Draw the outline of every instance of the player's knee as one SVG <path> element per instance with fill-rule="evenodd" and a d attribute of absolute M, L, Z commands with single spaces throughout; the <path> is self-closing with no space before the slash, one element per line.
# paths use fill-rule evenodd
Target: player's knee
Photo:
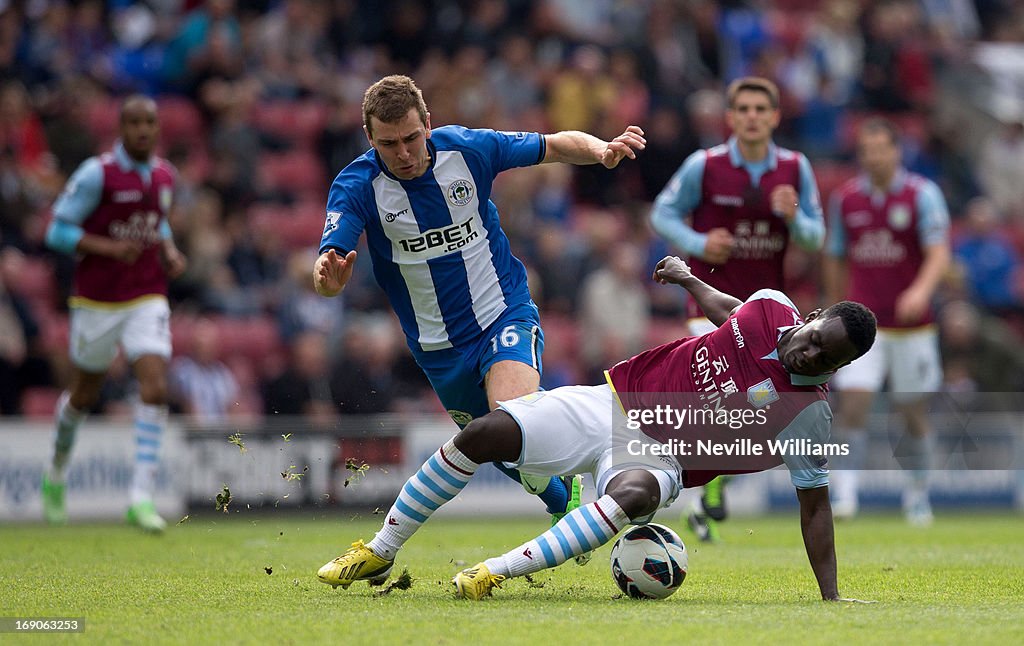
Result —
<path fill-rule="evenodd" d="M 521 451 L 521 433 L 518 425 L 512 417 L 499 409 L 472 421 L 454 438 L 455 447 L 470 459 L 478 463 L 498 461 L 512 462 L 518 459 Z"/>
<path fill-rule="evenodd" d="M 645 517 L 655 512 L 660 507 L 660 487 L 656 477 L 648 471 L 639 469 L 622 473 L 613 478 L 606 489 L 606 494 L 611 496 L 630 520 Z"/>

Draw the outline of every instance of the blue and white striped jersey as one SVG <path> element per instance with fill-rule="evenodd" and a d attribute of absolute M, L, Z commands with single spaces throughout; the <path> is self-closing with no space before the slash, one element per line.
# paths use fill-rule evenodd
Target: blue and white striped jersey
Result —
<path fill-rule="evenodd" d="M 413 348 L 427 351 L 467 345 L 479 339 L 480 334 L 508 308 L 531 301 L 524 266 L 511 253 L 508 239 L 500 227 L 497 209 L 489 199 L 494 178 L 503 170 L 540 163 L 546 154 L 544 136 L 534 133 L 509 133 L 449 126 L 434 129 L 427 143 L 433 162 L 425 174 L 413 180 L 398 180 L 386 168 L 372 149 L 344 168 L 335 179 L 328 197 L 326 222 L 319 253 L 334 249 L 345 252 L 356 248 L 361 232 L 365 231 L 376 280 L 385 291 Z"/>

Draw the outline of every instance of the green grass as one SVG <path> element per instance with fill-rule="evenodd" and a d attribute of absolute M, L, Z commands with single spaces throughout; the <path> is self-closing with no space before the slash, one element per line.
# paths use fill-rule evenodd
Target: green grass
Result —
<path fill-rule="evenodd" d="M 245 514 L 194 518 L 154 538 L 117 525 L 80 525 L 54 529 L 34 525 L 0 527 L 0 616 L 85 616 L 86 632 L 66 638 L 93 643 L 216 643 L 465 644 L 500 643 L 571 644 L 716 642 L 837 643 L 1024 643 L 1024 521 L 1015 515 L 941 515 L 931 530 L 913 530 L 896 517 L 867 517 L 836 527 L 842 594 L 879 602 L 871 605 L 821 603 L 802 547 L 796 515 L 732 520 L 722 528 L 727 543 L 705 547 L 681 532 L 690 549 L 689 576 L 681 589 L 667 601 L 643 602 L 620 598 L 608 571 L 606 545 L 586 568 L 569 564 L 535 575 L 535 587 L 518 578 L 481 604 L 451 598 L 448 580 L 456 570 L 512 548 L 542 530 L 546 519 L 476 521 L 440 518 L 427 525 L 399 555 L 399 567 L 407 566 L 415 579 L 413 588 L 378 598 L 365 583 L 337 591 L 316 581 L 315 570 L 358 537 L 370 538 L 381 517 Z M 0 636 L 6 644 L 37 638 Z"/>

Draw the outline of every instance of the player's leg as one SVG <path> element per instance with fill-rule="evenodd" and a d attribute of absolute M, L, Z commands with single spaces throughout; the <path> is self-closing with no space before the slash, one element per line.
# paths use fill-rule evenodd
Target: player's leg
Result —
<path fill-rule="evenodd" d="M 367 580 L 374 584 L 382 582 L 389 575 L 397 552 L 438 508 L 455 497 L 467 484 L 481 464 L 496 461 L 515 462 L 522 451 L 522 435 L 516 422 L 505 411 L 495 411 L 472 421 L 452 439 L 445 443 L 405 484 L 385 517 L 383 526 L 368 544 L 357 540 L 345 553 L 326 564 L 318 572 L 318 580 L 336 587 L 340 585 L 346 588 L 354 581 Z"/>
<path fill-rule="evenodd" d="M 539 390 L 544 344 L 544 339 L 536 307 L 531 304 L 524 304 L 507 312 L 491 325 L 480 347 L 476 348 L 479 374 L 486 394 L 489 411 L 497 408 L 498 402 L 512 400 Z M 578 507 L 580 486 L 570 478 L 533 476 L 496 464 L 499 469 L 509 477 L 520 482 L 526 491 L 539 497 L 546 504 L 546 511 L 553 516 L 554 522 L 570 508 Z"/>
<path fill-rule="evenodd" d="M 54 450 L 50 467 L 43 477 L 41 490 L 43 502 L 44 516 L 49 523 L 58 524 L 66 523 L 65 489 L 67 469 L 78 429 L 85 420 L 90 409 L 98 402 L 105 375 L 117 352 L 117 343 L 123 323 L 122 314 L 73 307 L 70 314 L 69 345 L 69 356 L 72 366 L 71 379 L 67 390 L 59 397 L 55 411 Z"/>
<path fill-rule="evenodd" d="M 548 531 L 500 556 L 489 559 L 457 574 L 453 581 L 459 596 L 476 600 L 486 596 L 505 579 L 529 574 L 556 566 L 580 554 L 597 549 L 611 540 L 619 531 L 632 522 L 647 523 L 656 511 L 672 501 L 678 492 L 678 481 L 669 471 L 637 467 L 620 471 L 611 478 L 599 499 L 568 513 Z"/>
<path fill-rule="evenodd" d="M 165 299 L 155 299 L 143 303 L 133 309 L 126 323 L 122 341 L 122 345 L 139 384 L 139 398 L 134 407 L 134 424 L 136 452 L 129 506 L 125 517 L 128 523 L 152 532 L 162 532 L 167 524 L 157 513 L 153 500 L 159 463 L 159 452 L 168 417 L 168 364 L 171 354 L 171 339 L 169 322 L 170 310 Z"/>
<path fill-rule="evenodd" d="M 495 409 L 498 402 L 512 400 L 539 390 L 540 373 L 531 366 L 515 360 L 503 360 L 492 364 L 485 376 L 485 387 L 490 408 Z M 496 462 L 497 467 L 509 477 L 519 481 L 527 492 L 539 496 L 546 506 L 546 511 L 552 515 L 555 523 L 566 512 L 579 506 L 580 486 L 570 478 L 538 476 L 522 473 Z"/>
<path fill-rule="evenodd" d="M 907 473 L 907 483 L 903 493 L 902 507 L 907 521 L 915 526 L 928 526 L 934 521 L 928 493 L 930 470 L 934 467 L 935 439 L 927 413 L 928 397 L 940 387 L 942 380 L 942 372 L 936 332 L 933 328 L 907 333 L 892 341 L 894 362 L 891 368 L 891 388 L 895 408 L 901 415 L 905 423 L 906 433 L 897 452 L 897 456 Z"/>
<path fill-rule="evenodd" d="M 837 519 L 849 519 L 854 517 L 859 509 L 858 497 L 860 474 L 867 456 L 867 426 L 868 418 L 876 392 L 882 388 L 885 379 L 887 350 L 883 333 L 879 333 L 879 338 L 870 350 L 857 360 L 839 370 L 832 382 L 839 393 L 839 404 L 836 411 L 835 440 L 849 444 L 849 455 L 831 464 L 831 485 L 833 515 Z"/>
<path fill-rule="evenodd" d="M 730 478 L 726 476 L 719 476 L 704 485 L 701 496 L 695 500 L 686 515 L 687 525 L 701 542 L 714 542 L 720 540 L 718 524 L 727 518 L 727 510 L 725 498 L 725 487 Z"/>
<path fill-rule="evenodd" d="M 609 385 L 589 387 L 566 387 L 527 396 L 501 405 L 518 421 L 523 435 L 523 453 L 517 466 L 523 471 L 540 474 L 592 472 L 597 484 L 598 500 L 569 512 L 545 533 L 505 554 L 483 562 L 456 575 L 453 581 L 460 596 L 476 599 L 486 595 L 506 577 L 520 576 L 555 566 L 605 544 L 628 522 L 650 514 L 664 502 L 673 500 L 678 492 L 678 477 L 667 473 L 669 467 L 676 464 L 670 457 L 668 466 L 658 458 L 651 458 L 654 468 L 645 463 L 638 464 L 632 454 L 615 450 L 616 435 L 613 431 L 618 405 Z"/>
<path fill-rule="evenodd" d="M 105 377 L 105 372 L 88 372 L 73 365 L 69 389 L 60 394 L 55 411 L 55 427 L 54 449 L 49 469 L 43 476 L 41 492 L 43 501 L 44 518 L 51 524 L 64 524 L 67 520 L 65 497 L 67 469 L 78 429 L 98 400 Z"/>

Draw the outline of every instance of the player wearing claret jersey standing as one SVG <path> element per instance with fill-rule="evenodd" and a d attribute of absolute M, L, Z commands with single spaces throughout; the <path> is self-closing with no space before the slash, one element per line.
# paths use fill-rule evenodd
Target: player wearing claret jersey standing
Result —
<path fill-rule="evenodd" d="M 737 79 L 728 87 L 726 121 L 733 134 L 724 144 L 691 154 L 658 196 L 651 213 L 652 227 L 662 236 L 689 255 L 694 276 L 718 289 L 744 300 L 761 288 L 784 290 L 783 276 L 784 258 L 791 238 L 802 249 L 813 252 L 821 249 L 826 228 L 814 176 L 808 159 L 801 153 L 776 146 L 771 137 L 780 120 L 778 88 L 770 81 L 756 76 Z M 716 522 L 725 519 L 723 480 L 710 481 L 700 502 L 688 517 L 689 525 L 703 541 L 717 538 Z M 691 334 L 704 334 L 714 327 L 693 298 L 688 304 L 688 322 Z"/>
<path fill-rule="evenodd" d="M 950 261 L 948 207 L 937 185 L 901 166 L 898 132 L 890 122 L 878 118 L 863 124 L 858 137 L 858 154 L 864 173 L 841 186 L 830 199 L 829 238 L 826 246 L 825 281 L 828 297 L 846 296 L 866 303 L 878 315 L 879 341 L 867 357 L 837 374 L 835 385 L 841 392 L 837 428 L 850 444 L 850 458 L 835 473 L 835 507 L 837 517 L 852 517 L 858 510 L 858 472 L 866 453 L 866 420 L 875 393 L 888 381 L 894 404 L 906 422 L 908 434 L 901 451 L 910 478 L 902 500 L 907 521 L 915 525 L 929 525 L 933 519 L 928 494 L 928 472 L 932 459 L 934 440 L 926 410 L 927 395 L 941 387 L 942 373 L 937 334 L 930 300 Z"/>
<path fill-rule="evenodd" d="M 169 163 L 153 154 L 159 132 L 156 103 L 146 96 L 130 96 L 122 104 L 120 116 L 120 139 L 112 152 L 86 160 L 73 174 L 53 209 L 54 218 L 45 235 L 51 249 L 79 256 L 70 306 L 70 355 L 73 370 L 70 387 L 59 399 L 56 412 L 56 440 L 51 468 L 44 476 L 42 487 L 45 518 L 52 523 L 65 523 L 65 474 L 76 432 L 91 407 L 98 401 L 105 375 L 120 346 L 139 381 L 139 400 L 135 406 L 136 459 L 127 521 L 148 531 L 161 532 L 166 524 L 154 509 L 153 498 L 161 437 L 167 418 L 167 365 L 171 352 L 167 280 L 183 273 L 187 261 L 174 244 L 167 219 L 173 200 L 176 172 Z"/>
<path fill-rule="evenodd" d="M 446 126 L 433 129 L 421 92 L 407 76 L 388 76 L 368 88 L 363 103 L 364 130 L 371 149 L 338 173 L 328 196 L 326 224 L 313 274 L 315 287 L 322 296 L 337 296 L 351 277 L 359 238 L 365 232 L 374 274 L 396 312 L 414 356 L 452 419 L 461 427 L 492 409 L 499 400 L 511 399 L 539 389 L 543 340 L 537 308 L 531 299 L 524 266 L 512 253 L 490 196 L 493 179 L 503 170 L 549 162 L 601 164 L 610 169 L 645 146 L 641 129 L 633 125 L 609 143 L 582 132 L 564 132 L 548 135 Z M 551 514 L 559 515 L 578 501 L 578 482 L 554 478 L 522 478 L 513 469 L 502 470 L 542 498 Z"/>
<path fill-rule="evenodd" d="M 380 580 L 390 573 L 398 550 L 438 508 L 459 494 L 483 462 L 502 461 L 529 474 L 591 473 L 597 485 L 597 500 L 571 511 L 545 533 L 505 553 L 460 572 L 453 581 L 458 595 L 479 600 L 504 580 L 555 566 L 606 543 L 629 523 L 643 523 L 676 498 L 681 487 L 699 486 L 721 474 L 759 471 L 786 463 L 797 491 L 805 547 L 823 599 L 839 599 L 826 462 L 814 448 L 827 445 L 831 421 L 826 382 L 834 371 L 865 353 L 874 341 L 874 316 L 859 303 L 843 302 L 803 318 L 783 292 L 762 289 L 743 302 L 712 288 L 693 276 L 684 262 L 671 256 L 660 261 L 653 276 L 659 282 L 683 285 L 718 327 L 705 335 L 680 339 L 640 354 L 611 368 L 604 385 L 563 387 L 498 403 L 500 409 L 476 420 L 440 448 L 404 486 L 376 535 L 368 544 L 358 540 L 350 550 L 320 570 L 321 581 L 346 587 L 356 580 Z M 668 428 L 645 423 L 630 433 L 632 414 L 663 406 L 704 411 L 703 403 L 710 410 L 741 414 L 759 421 L 736 425 L 707 422 Z M 764 453 L 711 459 L 679 452 L 661 456 L 637 447 L 701 440 L 722 445 L 788 443 L 803 447 L 790 453 Z"/>

